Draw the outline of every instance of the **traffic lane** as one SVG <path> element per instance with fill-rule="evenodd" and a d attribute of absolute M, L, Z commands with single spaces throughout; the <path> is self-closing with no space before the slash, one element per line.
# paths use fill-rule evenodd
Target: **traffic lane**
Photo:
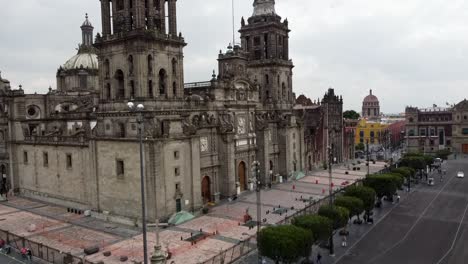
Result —
<path fill-rule="evenodd" d="M 443 184 L 432 186 L 419 185 L 417 190 L 401 203 L 384 219 L 380 222 L 351 250 L 349 254 L 345 256 L 337 263 L 342 264 L 357 264 L 366 263 L 373 258 L 378 257 L 383 252 L 392 247 L 404 237 L 420 216 L 426 209 L 430 202 L 434 200 L 442 189 L 451 186 L 458 186 L 451 182 L 454 177 L 448 176 Z"/>
<path fill-rule="evenodd" d="M 447 258 L 442 261 L 441 264 L 466 264 L 468 259 L 468 250 L 466 250 L 468 247 L 468 221 L 466 218 L 465 220 L 461 230 L 460 234 L 453 249 L 449 255 L 448 254 Z"/>
<path fill-rule="evenodd" d="M 468 189 L 468 182 L 461 179 L 455 178 L 455 174 L 451 174 L 450 180 L 437 198 L 429 207 L 423 218 L 415 227 L 406 239 L 396 247 L 378 259 L 378 263 L 386 264 L 387 263 L 437 263 L 449 250 L 455 238 L 460 223 L 464 217 L 466 206 L 468 202 L 468 197 L 466 193 Z M 449 172 L 460 170 L 461 165 L 463 170 L 467 163 L 462 164 L 449 164 Z"/>
<path fill-rule="evenodd" d="M 3 264 L 16 264 L 25 263 L 12 257 L 8 255 L 4 255 L 3 253 L 1 254 L 0 255 L 0 263 Z"/>
<path fill-rule="evenodd" d="M 352 248 L 348 254 L 342 257 L 338 263 L 341 264 L 362 264 L 371 259 L 378 256 L 382 252 L 389 248 L 402 238 L 407 232 L 416 219 L 415 216 L 396 214 L 393 213 L 388 215 L 377 224 L 362 240 L 358 242 L 356 246 Z"/>
<path fill-rule="evenodd" d="M 379 258 L 375 260 L 378 263 L 386 264 L 389 263 L 437 263 L 440 258 L 446 254 L 450 247 L 456 234 L 460 222 L 463 216 L 467 201 L 466 197 L 461 197 L 445 195 L 440 195 L 430 207 L 424 216 L 411 231 L 403 242 Z"/>

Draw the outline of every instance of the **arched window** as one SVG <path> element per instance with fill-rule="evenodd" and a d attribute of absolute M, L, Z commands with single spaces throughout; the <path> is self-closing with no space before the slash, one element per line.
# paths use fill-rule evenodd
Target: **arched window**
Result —
<path fill-rule="evenodd" d="M 130 83 L 130 98 L 133 98 L 131 99 L 135 98 L 135 85 L 133 80 L 131 80 Z"/>
<path fill-rule="evenodd" d="M 149 80 L 148 83 L 148 93 L 149 97 L 153 98 L 154 96 L 153 88 L 153 84 L 152 80 Z"/>
<path fill-rule="evenodd" d="M 175 75 L 177 74 L 177 61 L 174 57 L 172 60 L 172 74 Z"/>
<path fill-rule="evenodd" d="M 284 82 L 282 84 L 282 98 L 285 99 L 286 99 L 286 95 L 287 97 L 286 92 L 286 86 Z"/>
<path fill-rule="evenodd" d="M 152 55 L 148 55 L 147 60 L 147 66 L 148 74 L 152 74 L 153 70 L 153 59 Z"/>
<path fill-rule="evenodd" d="M 265 84 L 268 85 L 269 83 L 269 76 L 267 73 L 265 76 Z"/>
<path fill-rule="evenodd" d="M 166 93 L 167 84 L 166 83 L 167 75 L 165 70 L 163 69 L 162 68 L 159 72 L 159 91 L 160 95 L 165 95 Z"/>
<path fill-rule="evenodd" d="M 108 78 L 110 77 L 110 64 L 108 59 L 107 58 L 104 62 L 104 67 L 105 77 Z"/>
<path fill-rule="evenodd" d="M 173 82 L 172 87 L 172 91 L 174 99 L 176 96 L 177 98 L 177 86 L 176 82 Z"/>
<path fill-rule="evenodd" d="M 128 59 L 129 75 L 133 75 L 134 66 L 133 57 L 132 55 L 129 55 Z"/>
<path fill-rule="evenodd" d="M 118 126 L 119 129 L 118 134 L 119 132 L 118 136 L 122 138 L 125 138 L 126 136 L 126 131 L 125 124 L 121 123 L 119 123 Z"/>
<path fill-rule="evenodd" d="M 106 86 L 105 94 L 104 97 L 108 100 L 112 99 L 111 98 L 111 87 L 110 83 L 107 83 Z"/>
<path fill-rule="evenodd" d="M 117 70 L 114 77 L 117 83 L 117 88 L 116 99 L 121 99 L 125 98 L 125 87 L 124 78 L 124 74 L 122 70 Z"/>

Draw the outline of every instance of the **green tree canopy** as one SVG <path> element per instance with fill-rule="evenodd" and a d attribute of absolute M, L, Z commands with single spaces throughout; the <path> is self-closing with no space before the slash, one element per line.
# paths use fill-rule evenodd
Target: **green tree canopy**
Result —
<path fill-rule="evenodd" d="M 338 206 L 337 206 L 324 205 L 319 208 L 318 213 L 320 215 L 329 218 L 332 222 L 333 229 L 335 230 L 346 226 L 348 222 L 349 217 L 349 213 L 348 209 Z"/>
<path fill-rule="evenodd" d="M 312 232 L 313 239 L 313 243 L 317 243 L 319 241 L 324 241 L 328 239 L 332 234 L 333 230 L 332 221 L 328 218 L 323 216 L 317 215 L 306 215 L 302 216 L 299 216 L 293 219 L 293 225 L 309 230 Z"/>
<path fill-rule="evenodd" d="M 372 211 L 374 207 L 375 203 L 376 192 L 372 188 L 364 186 L 357 186 L 353 185 L 346 188 L 344 194 L 345 196 L 349 196 L 356 197 L 362 200 L 363 201 L 364 209 L 368 212 Z"/>
<path fill-rule="evenodd" d="M 408 178 L 412 176 L 413 176 L 412 170 L 408 167 L 398 167 L 400 168 L 395 168 L 390 171 L 393 173 L 397 173 L 402 175 L 406 178 Z"/>
<path fill-rule="evenodd" d="M 362 200 L 356 197 L 350 196 L 337 196 L 335 200 L 335 205 L 341 207 L 348 209 L 349 213 L 349 218 L 360 215 L 364 210 L 364 204 Z"/>
<path fill-rule="evenodd" d="M 279 225 L 281 226 L 267 227 L 261 230 L 258 235 L 258 245 L 261 255 L 265 256 L 277 262 L 293 263 L 302 257 L 307 257 L 310 255 L 312 244 L 312 232 L 308 230 L 292 225 Z"/>
<path fill-rule="evenodd" d="M 354 119 L 356 120 L 360 118 L 360 114 L 353 110 L 348 110 L 344 112 L 343 113 L 343 118 L 348 119 Z"/>
<path fill-rule="evenodd" d="M 355 146 L 355 149 L 358 151 L 363 151 L 365 150 L 365 146 L 364 143 L 361 142 L 359 143 Z"/>
<path fill-rule="evenodd" d="M 397 184 L 395 180 L 395 177 L 391 175 L 369 175 L 364 181 L 364 185 L 374 189 L 378 198 L 380 199 L 384 196 L 386 196 L 390 197 L 396 192 L 397 188 Z"/>

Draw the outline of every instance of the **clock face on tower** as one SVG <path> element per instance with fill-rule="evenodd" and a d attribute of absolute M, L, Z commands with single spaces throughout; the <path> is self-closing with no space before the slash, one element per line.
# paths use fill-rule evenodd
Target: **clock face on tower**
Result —
<path fill-rule="evenodd" d="M 200 144 L 201 152 L 205 152 L 208 151 L 208 138 L 206 137 L 201 137 L 200 140 Z"/>
<path fill-rule="evenodd" d="M 246 122 L 245 117 L 238 117 L 238 134 L 245 134 L 246 132 Z"/>

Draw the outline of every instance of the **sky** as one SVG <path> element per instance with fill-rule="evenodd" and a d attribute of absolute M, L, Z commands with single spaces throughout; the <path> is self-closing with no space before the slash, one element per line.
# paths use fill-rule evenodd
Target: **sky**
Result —
<path fill-rule="evenodd" d="M 345 109 L 360 111 L 363 98 L 372 90 L 380 100 L 381 110 L 386 113 L 401 113 L 408 106 L 428 107 L 436 104 L 440 106 L 459 102 L 468 96 L 468 1 L 457 0 L 276 0 L 276 13 L 288 19 L 290 30 L 290 55 L 294 64 L 293 89 L 297 96 L 303 94 L 314 99 L 323 97 L 328 88 L 333 87 L 336 93 L 343 96 Z M 101 31 L 100 0 L 16 0 L 3 2 L 0 11 L 0 69 L 2 77 L 8 79 L 16 90 L 21 83 L 27 93 L 45 93 L 49 86 L 56 88 L 55 76 L 57 68 L 74 55 L 81 40 L 81 25 L 87 12 L 95 28 L 94 34 Z M 188 45 L 184 50 L 185 81 L 190 82 L 210 80 L 213 69 L 217 69 L 217 55 L 220 49 L 224 50 L 232 40 L 232 17 L 231 0 L 178 0 L 178 29 L 183 35 Z M 234 0 L 235 16 L 236 42 L 239 42 L 240 18 L 251 16 L 253 0 Z"/>

